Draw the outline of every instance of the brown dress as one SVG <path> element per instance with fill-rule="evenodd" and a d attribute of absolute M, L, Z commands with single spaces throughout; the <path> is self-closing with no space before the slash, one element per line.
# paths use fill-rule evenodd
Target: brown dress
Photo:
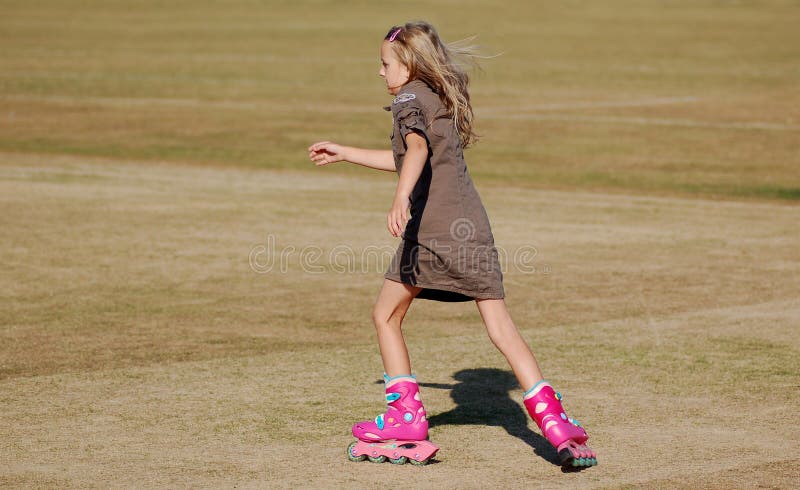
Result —
<path fill-rule="evenodd" d="M 393 130 L 391 138 L 396 167 L 399 175 L 406 150 L 405 137 L 412 130 L 426 138 L 428 145 L 428 160 L 411 194 L 411 217 L 407 224 L 397 251 L 385 275 L 387 279 L 423 288 L 417 297 L 440 301 L 465 301 L 475 299 L 498 299 L 504 297 L 501 268 L 487 214 L 467 170 L 458 133 L 437 94 L 426 83 L 414 79 L 402 88 L 390 107 L 393 117 Z"/>

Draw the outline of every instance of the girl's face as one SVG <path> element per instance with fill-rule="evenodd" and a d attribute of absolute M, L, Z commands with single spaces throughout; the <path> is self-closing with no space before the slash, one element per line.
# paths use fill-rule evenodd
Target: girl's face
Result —
<path fill-rule="evenodd" d="M 407 67 L 400 62 L 396 57 L 389 41 L 383 41 L 381 48 L 381 68 L 378 74 L 385 80 L 389 94 L 396 95 L 399 91 L 409 80 L 410 73 Z"/>

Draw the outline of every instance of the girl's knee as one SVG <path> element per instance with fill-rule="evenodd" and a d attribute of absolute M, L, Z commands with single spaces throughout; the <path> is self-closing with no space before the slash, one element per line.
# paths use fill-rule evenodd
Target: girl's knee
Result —
<path fill-rule="evenodd" d="M 392 313 L 385 310 L 385 308 L 382 308 L 376 305 L 373 309 L 372 314 L 372 318 L 373 324 L 376 329 L 391 327 L 391 323 Z"/>
<path fill-rule="evenodd" d="M 377 328 L 381 327 L 398 326 L 402 323 L 403 318 L 407 309 L 403 304 L 390 304 L 379 302 L 374 305 L 372 312 L 372 319 L 374 324 Z"/>
<path fill-rule="evenodd" d="M 490 339 L 494 345 L 500 348 L 516 341 L 520 336 L 513 322 L 508 321 L 506 322 L 499 322 L 486 325 L 487 333 Z"/>
<path fill-rule="evenodd" d="M 493 344 L 498 348 L 502 350 L 502 347 L 506 344 L 508 340 L 508 336 L 504 332 L 494 329 L 487 329 L 488 336 Z"/>
<path fill-rule="evenodd" d="M 380 308 L 376 305 L 372 311 L 372 320 L 375 327 L 377 328 L 386 321 L 385 314 L 383 314 Z"/>

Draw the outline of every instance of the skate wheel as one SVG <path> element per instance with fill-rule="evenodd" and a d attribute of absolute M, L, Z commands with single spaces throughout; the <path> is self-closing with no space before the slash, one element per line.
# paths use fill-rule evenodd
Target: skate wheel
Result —
<path fill-rule="evenodd" d="M 387 460 L 386 456 L 380 455 L 382 456 L 375 457 L 367 456 L 367 458 L 370 462 L 375 463 L 382 463 L 386 461 Z"/>
<path fill-rule="evenodd" d="M 412 459 L 409 460 L 409 461 L 412 465 L 423 466 L 428 464 L 430 458 L 426 458 L 426 459 L 420 461 Z"/>
<path fill-rule="evenodd" d="M 358 443 L 354 442 L 349 445 L 349 446 L 347 450 L 348 458 L 351 461 L 355 462 L 359 462 L 363 461 L 366 457 L 364 454 L 357 456 L 354 455 L 354 450 L 357 444 Z"/>
<path fill-rule="evenodd" d="M 389 458 L 389 462 L 393 464 L 401 465 L 406 463 L 408 460 L 408 458 L 404 456 L 400 456 L 399 458 L 395 459 Z"/>
<path fill-rule="evenodd" d="M 576 458 L 572 460 L 571 465 L 574 467 L 590 467 L 596 465 L 597 463 L 595 458 Z"/>

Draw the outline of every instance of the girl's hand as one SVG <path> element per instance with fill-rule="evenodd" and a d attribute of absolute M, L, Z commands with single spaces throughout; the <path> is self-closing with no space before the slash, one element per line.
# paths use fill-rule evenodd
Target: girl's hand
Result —
<path fill-rule="evenodd" d="M 410 201 L 408 196 L 402 195 L 397 195 L 390 211 L 387 217 L 387 226 L 392 236 L 397 237 L 401 236 L 408 221 L 408 213 L 410 206 Z"/>
<path fill-rule="evenodd" d="M 344 151 L 344 147 L 335 143 L 327 141 L 315 143 L 309 147 L 309 157 L 317 166 L 321 166 L 345 160 L 343 153 Z"/>

